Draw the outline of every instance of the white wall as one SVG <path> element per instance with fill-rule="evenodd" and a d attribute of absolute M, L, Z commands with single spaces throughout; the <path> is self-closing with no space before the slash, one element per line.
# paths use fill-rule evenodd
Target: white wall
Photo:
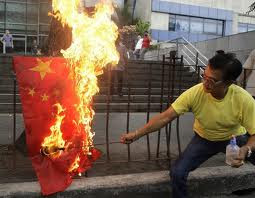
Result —
<path fill-rule="evenodd" d="M 151 29 L 167 30 L 168 30 L 169 16 L 170 15 L 166 14 L 153 12 L 151 14 Z"/>
<path fill-rule="evenodd" d="M 192 5 L 197 5 L 214 8 L 224 9 L 228 10 L 232 10 L 235 12 L 242 13 L 246 13 L 248 9 L 248 7 L 255 1 L 253 0 L 164 0 L 164 1 L 180 3 Z"/>
<path fill-rule="evenodd" d="M 94 7 L 96 3 L 100 2 L 102 0 L 81 0 L 86 7 Z M 120 7 L 123 7 L 124 3 L 124 0 L 112 0 L 112 2 L 116 4 Z"/>
<path fill-rule="evenodd" d="M 142 20 L 146 21 L 151 22 L 151 0 L 137 0 L 135 13 L 135 17 L 141 18 Z"/>

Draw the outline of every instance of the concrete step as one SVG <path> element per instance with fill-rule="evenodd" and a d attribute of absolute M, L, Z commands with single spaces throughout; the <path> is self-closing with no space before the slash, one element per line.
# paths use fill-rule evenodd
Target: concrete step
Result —
<path fill-rule="evenodd" d="M 64 192 L 58 193 L 54 196 L 66 198 L 70 197 L 77 198 L 83 197 L 96 198 L 100 197 L 109 198 L 121 197 L 126 198 L 130 197 L 135 198 L 150 198 L 167 197 L 172 198 L 171 193 L 172 189 L 170 184 L 169 171 L 152 171 L 154 172 L 104 176 L 102 177 L 92 177 L 75 179 L 69 188 L 67 188 Z M 255 188 L 254 166 L 250 165 L 245 165 L 238 169 L 225 166 L 198 168 L 189 175 L 188 182 L 189 197 L 196 198 L 200 197 L 201 198 L 209 197 L 220 198 L 226 197 L 233 198 L 239 197 L 232 194 L 235 191 Z M 22 183 L 10 183 L 0 184 L 0 198 L 12 197 L 19 198 L 41 198 L 41 190 L 38 182 L 24 182 Z M 250 196 L 240 196 L 246 198 L 254 197 L 254 193 Z"/>
<path fill-rule="evenodd" d="M 147 112 L 148 110 L 151 112 L 159 112 L 161 107 L 160 103 L 151 103 L 149 109 L 148 108 L 148 104 L 146 103 L 130 103 L 128 106 L 128 103 L 110 103 L 109 106 L 109 112 L 128 112 L 128 108 L 130 112 Z M 3 113 L 11 113 L 14 111 L 14 107 L 13 103 L 0 103 L 0 112 Z M 94 103 L 94 110 L 99 113 L 100 112 L 105 113 L 103 112 L 107 112 L 107 104 L 105 103 Z M 20 103 L 16 103 L 16 112 L 18 113 L 22 113 L 21 106 L 21 104 Z M 163 104 L 163 109 L 166 109 L 167 107 L 167 103 Z"/>

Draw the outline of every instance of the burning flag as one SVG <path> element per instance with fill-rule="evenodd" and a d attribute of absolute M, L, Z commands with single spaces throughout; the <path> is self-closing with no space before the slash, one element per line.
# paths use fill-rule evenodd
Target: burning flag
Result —
<path fill-rule="evenodd" d="M 80 0 L 52 0 L 54 14 L 64 25 L 68 25 L 72 30 L 72 44 L 68 49 L 60 51 L 65 58 L 49 58 L 45 57 L 41 58 L 31 57 L 14 57 L 14 68 L 16 72 L 19 87 L 26 130 L 28 151 L 30 156 L 42 189 L 42 193 L 46 195 L 61 191 L 68 187 L 72 181 L 72 176 L 81 173 L 91 167 L 91 163 L 97 159 L 100 154 L 93 146 L 93 139 L 94 133 L 91 127 L 94 114 L 92 107 L 92 98 L 99 90 L 97 83 L 97 76 L 102 74 L 102 69 L 109 64 L 115 64 L 119 61 L 119 56 L 115 46 L 115 41 L 118 35 L 117 26 L 112 22 L 110 17 L 113 11 L 111 4 L 105 2 L 96 5 L 94 14 L 90 16 L 80 11 Z"/>

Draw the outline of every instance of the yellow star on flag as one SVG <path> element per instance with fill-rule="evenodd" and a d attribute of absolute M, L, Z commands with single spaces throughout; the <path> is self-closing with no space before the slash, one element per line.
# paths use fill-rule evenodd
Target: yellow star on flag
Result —
<path fill-rule="evenodd" d="M 44 94 L 40 97 L 42 97 L 42 101 L 47 101 L 49 97 L 48 95 Z"/>
<path fill-rule="evenodd" d="M 34 88 L 30 89 L 29 88 L 29 93 L 27 93 L 33 97 L 35 93 Z"/>
<path fill-rule="evenodd" d="M 38 65 L 30 69 L 31 70 L 37 72 L 41 73 L 40 74 L 41 80 L 43 80 L 47 73 L 55 73 L 51 70 L 50 65 L 52 61 L 47 61 L 45 62 L 38 58 L 37 57 L 37 61 Z"/>

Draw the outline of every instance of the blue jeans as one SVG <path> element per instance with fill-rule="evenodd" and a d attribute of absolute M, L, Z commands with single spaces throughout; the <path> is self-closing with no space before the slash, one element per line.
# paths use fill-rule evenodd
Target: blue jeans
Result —
<path fill-rule="evenodd" d="M 172 186 L 172 190 L 173 198 L 188 198 L 187 189 L 187 179 L 189 172 L 194 170 L 200 166 L 201 164 L 214 155 L 220 152 L 225 152 L 226 148 L 230 141 L 216 141 L 218 142 L 209 141 L 205 139 L 200 137 L 199 135 L 195 134 L 195 135 L 184 151 L 171 168 L 170 174 Z M 237 143 L 239 147 L 245 145 L 249 137 L 248 135 L 237 136 Z M 253 152 L 252 155 L 248 160 L 255 165 L 255 155 Z"/>

